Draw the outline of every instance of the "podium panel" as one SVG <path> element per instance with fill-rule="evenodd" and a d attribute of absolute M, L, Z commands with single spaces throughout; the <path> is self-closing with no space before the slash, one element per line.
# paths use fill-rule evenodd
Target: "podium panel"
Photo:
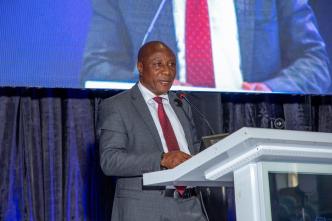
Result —
<path fill-rule="evenodd" d="M 331 208 L 327 206 L 324 211 L 321 207 L 327 203 L 317 204 L 314 208 L 311 216 L 307 215 L 309 210 L 303 203 L 298 205 L 296 199 L 294 212 L 291 207 L 285 209 L 285 201 L 294 202 L 294 198 L 290 198 L 286 193 L 293 194 L 296 189 L 302 187 L 297 181 L 310 178 L 301 178 L 311 176 L 320 180 L 327 180 L 328 184 L 332 175 L 332 134 L 328 133 L 255 128 L 254 128 L 242 128 L 216 143 L 173 169 L 143 174 L 143 185 L 162 186 L 178 185 L 191 186 L 225 186 L 234 184 L 235 192 L 236 214 L 238 221 L 274 221 L 295 220 L 332 221 L 330 217 Z M 287 219 L 280 214 L 283 208 L 291 215 L 295 212 L 294 219 Z M 316 191 L 321 200 L 325 194 L 331 194 L 326 191 Z M 286 181 L 293 184 L 281 184 Z M 278 204 L 280 200 L 284 203 Z"/>
<path fill-rule="evenodd" d="M 237 220 L 268 221 L 290 221 L 294 220 L 305 221 L 332 221 L 332 193 L 330 192 L 332 181 L 332 164 L 311 164 L 295 163 L 273 162 L 259 162 L 250 164 L 234 172 L 234 182 Z M 322 188 L 323 184 L 327 187 Z"/>

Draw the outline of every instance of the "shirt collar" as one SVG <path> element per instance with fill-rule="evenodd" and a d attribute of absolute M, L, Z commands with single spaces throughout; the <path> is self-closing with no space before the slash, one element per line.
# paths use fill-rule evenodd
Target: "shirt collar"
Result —
<path fill-rule="evenodd" d="M 156 102 L 152 99 L 157 96 L 147 88 L 140 82 L 139 81 L 138 86 L 141 92 L 146 103 L 151 103 Z M 169 98 L 167 93 L 165 94 L 160 95 L 158 96 L 163 98 L 163 103 L 169 103 Z"/>

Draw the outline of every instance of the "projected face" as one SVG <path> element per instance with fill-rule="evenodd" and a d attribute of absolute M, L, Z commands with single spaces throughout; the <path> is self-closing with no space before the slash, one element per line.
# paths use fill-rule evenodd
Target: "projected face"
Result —
<path fill-rule="evenodd" d="M 176 75 L 176 60 L 175 56 L 170 49 L 160 44 L 153 44 L 144 49 L 137 65 L 138 70 L 140 74 L 140 82 L 151 91 L 156 95 L 164 94 L 168 92 L 172 85 Z"/>

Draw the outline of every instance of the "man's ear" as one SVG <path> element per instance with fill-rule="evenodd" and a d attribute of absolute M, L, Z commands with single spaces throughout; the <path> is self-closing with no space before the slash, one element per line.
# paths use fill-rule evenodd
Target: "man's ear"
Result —
<path fill-rule="evenodd" d="M 143 72 L 143 63 L 142 62 L 138 62 L 137 64 L 137 68 L 140 76 Z"/>

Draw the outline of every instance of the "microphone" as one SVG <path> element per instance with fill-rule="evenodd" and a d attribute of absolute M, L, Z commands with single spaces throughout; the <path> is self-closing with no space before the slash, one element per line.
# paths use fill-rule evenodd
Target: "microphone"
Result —
<path fill-rule="evenodd" d="M 145 44 L 147 40 L 147 39 L 149 36 L 154 27 L 156 22 L 159 17 L 162 10 L 167 0 L 163 0 L 160 4 L 158 8 L 156 13 L 153 18 L 150 25 L 149 26 L 147 31 L 144 36 L 143 41 L 142 40 L 141 46 Z"/>
<path fill-rule="evenodd" d="M 198 113 L 203 121 L 204 121 L 208 128 L 211 136 L 215 134 L 215 132 L 211 126 L 209 122 L 203 113 L 199 110 L 197 106 L 196 106 L 187 98 L 187 94 L 181 91 L 177 91 L 176 94 L 179 100 L 177 101 L 179 105 L 180 104 L 182 103 L 182 100 L 184 100 Z"/>

